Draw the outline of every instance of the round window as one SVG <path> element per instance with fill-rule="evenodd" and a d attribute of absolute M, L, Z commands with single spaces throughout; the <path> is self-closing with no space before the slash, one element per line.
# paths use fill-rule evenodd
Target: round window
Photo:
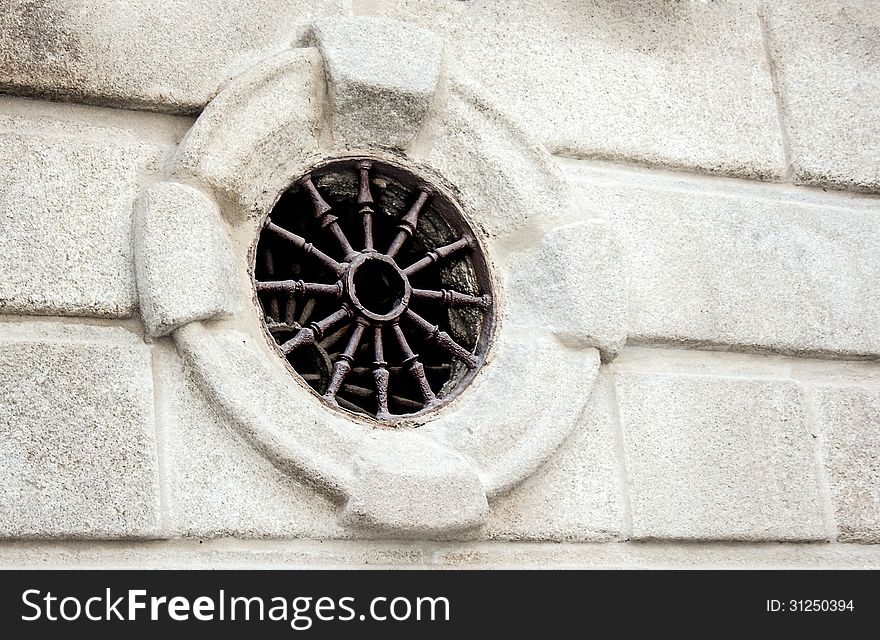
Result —
<path fill-rule="evenodd" d="M 449 195 L 406 168 L 375 159 L 353 158 L 325 162 L 297 180 L 279 200 L 262 227 L 254 253 L 254 281 L 267 332 L 296 374 L 326 402 L 335 407 L 387 421 L 433 409 L 456 396 L 470 381 L 485 358 L 493 327 L 494 309 L 488 263 L 460 208 Z"/>

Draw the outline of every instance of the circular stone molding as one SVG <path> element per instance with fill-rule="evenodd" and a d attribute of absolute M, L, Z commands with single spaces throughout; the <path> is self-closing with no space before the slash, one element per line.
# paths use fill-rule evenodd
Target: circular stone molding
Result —
<path fill-rule="evenodd" d="M 412 25 L 376 17 L 316 20 L 308 46 L 283 52 L 235 78 L 213 99 L 181 143 L 164 180 L 143 193 L 134 227 L 137 283 L 144 328 L 152 339 L 171 335 L 190 373 L 217 409 L 253 447 L 279 468 L 338 501 L 344 524 L 398 536 L 441 536 L 477 528 L 487 519 L 489 499 L 510 490 L 549 459 L 582 418 L 601 360 L 613 359 L 626 337 L 626 303 L 618 254 L 606 224 L 582 214 L 551 157 L 466 80 L 446 71 L 440 39 Z M 287 355 L 322 344 L 305 363 L 289 362 Z M 389 395 L 407 391 L 385 409 L 381 396 L 386 371 Z M 372 389 L 360 405 L 353 391 L 345 385 Z M 309 297 L 327 302 L 302 317 Z M 376 354 L 376 330 L 382 331 L 383 353 Z"/>

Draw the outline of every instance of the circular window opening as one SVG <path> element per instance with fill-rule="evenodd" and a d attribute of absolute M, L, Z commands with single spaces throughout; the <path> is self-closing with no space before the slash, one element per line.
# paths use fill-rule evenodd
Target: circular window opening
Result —
<path fill-rule="evenodd" d="M 495 317 L 488 263 L 459 207 L 445 192 L 400 166 L 377 160 L 347 159 L 324 163 L 298 179 L 280 199 L 262 226 L 254 254 L 253 276 L 267 331 L 297 375 L 329 405 L 386 421 L 436 408 L 456 396 L 470 381 L 485 358 Z"/>

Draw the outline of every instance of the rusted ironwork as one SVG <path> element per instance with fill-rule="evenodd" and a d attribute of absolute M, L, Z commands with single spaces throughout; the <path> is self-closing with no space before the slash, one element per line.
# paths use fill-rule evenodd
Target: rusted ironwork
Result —
<path fill-rule="evenodd" d="M 397 227 L 399 231 L 386 252 L 386 255 L 390 258 L 394 258 L 403 245 L 415 234 L 418 218 L 427 201 L 430 196 L 430 192 L 424 188 L 420 190 L 419 195 L 416 201 L 405 215 L 401 217 Z"/>
<path fill-rule="evenodd" d="M 270 222 L 267 217 L 265 228 L 269 230 L 292 243 L 306 255 L 311 255 L 333 271 L 339 276 L 346 271 L 346 267 L 339 263 L 316 247 L 297 234 L 292 233 Z"/>
<path fill-rule="evenodd" d="M 450 198 L 404 169 L 371 158 L 330 162 L 299 178 L 266 220 L 256 248 L 255 287 L 265 315 L 267 330 L 296 371 L 329 405 L 373 416 L 382 421 L 431 409 L 454 396 L 469 381 L 486 356 L 494 313 L 487 262 L 460 211 Z"/>
<path fill-rule="evenodd" d="M 369 174 L 372 164 L 370 161 L 362 161 L 357 164 L 359 176 L 358 204 L 360 208 L 359 212 L 362 217 L 362 221 L 364 238 L 364 251 L 370 251 L 374 249 L 373 238 L 373 222 L 372 222 L 374 202 L 372 196 L 369 181 Z"/>
<path fill-rule="evenodd" d="M 431 251 L 421 259 L 402 270 L 406 276 L 412 276 L 426 267 L 458 252 L 466 248 L 470 248 L 472 245 L 470 240 L 466 238 L 462 238 L 454 242 Z"/>

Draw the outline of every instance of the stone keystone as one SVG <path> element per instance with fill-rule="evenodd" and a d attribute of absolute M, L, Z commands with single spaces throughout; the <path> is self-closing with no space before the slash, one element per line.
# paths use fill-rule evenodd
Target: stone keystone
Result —
<path fill-rule="evenodd" d="M 335 114 L 334 137 L 338 144 L 353 147 L 370 147 L 378 145 L 402 150 L 408 148 L 419 131 L 427 115 L 440 79 L 442 56 L 442 44 L 440 38 L 431 32 L 406 23 L 385 19 L 343 18 L 328 18 L 315 21 L 313 31 L 315 42 L 324 60 Z"/>

